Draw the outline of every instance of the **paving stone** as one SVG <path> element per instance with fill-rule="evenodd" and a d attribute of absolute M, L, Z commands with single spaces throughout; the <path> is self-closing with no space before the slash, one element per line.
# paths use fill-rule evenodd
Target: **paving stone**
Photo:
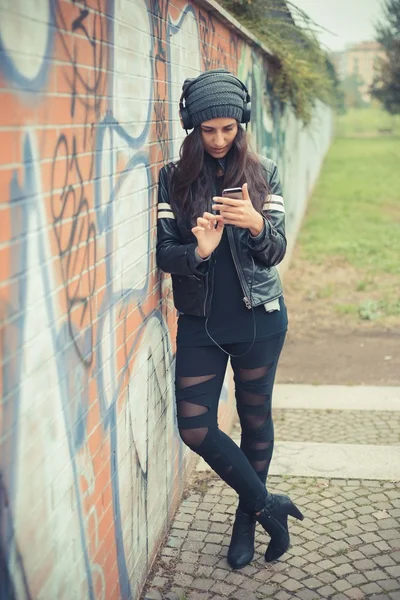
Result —
<path fill-rule="evenodd" d="M 199 511 L 203 511 L 207 512 L 207 514 L 212 510 L 214 509 L 214 504 L 212 503 L 208 503 L 203 501 L 197 505 L 196 505 Z"/>
<path fill-rule="evenodd" d="M 224 537 L 222 534 L 216 533 L 208 533 L 206 536 L 204 541 L 207 542 L 218 544 L 219 544 L 223 541 Z"/>
<path fill-rule="evenodd" d="M 224 513 L 220 513 L 216 512 L 218 513 L 210 513 L 209 516 L 210 521 L 214 522 L 218 522 L 222 523 L 226 522 L 228 518 L 228 514 Z"/>
<path fill-rule="evenodd" d="M 384 579 L 388 579 L 388 574 L 382 570 L 378 569 L 374 569 L 374 570 L 364 572 L 365 577 L 370 581 L 378 581 Z"/>
<path fill-rule="evenodd" d="M 400 584 L 399 580 L 395 581 L 392 579 L 389 580 L 384 580 L 379 582 L 380 587 L 384 590 L 389 592 L 391 591 L 400 589 Z"/>
<path fill-rule="evenodd" d="M 217 495 L 206 494 L 203 498 L 203 502 L 210 503 L 213 505 L 215 505 L 219 500 L 219 496 Z"/>
<path fill-rule="evenodd" d="M 190 587 L 193 581 L 193 577 L 185 573 L 176 573 L 174 577 L 174 583 L 179 586 L 182 587 Z"/>
<path fill-rule="evenodd" d="M 323 570 L 331 569 L 331 568 L 335 567 L 335 563 L 331 560 L 329 559 L 325 559 L 319 562 L 318 562 L 316 566 L 317 566 Z"/>
<path fill-rule="evenodd" d="M 208 544 L 205 544 L 202 550 L 203 553 L 208 554 L 216 555 L 218 554 L 220 550 L 220 546 L 216 544 L 206 543 Z"/>
<path fill-rule="evenodd" d="M 351 585 L 356 586 L 363 583 L 367 583 L 368 581 L 364 575 L 360 573 L 352 573 L 346 577 L 346 579 Z"/>
<path fill-rule="evenodd" d="M 174 524 L 174 531 L 173 529 L 170 534 L 177 535 L 185 538 L 186 534 L 185 532 L 189 529 L 190 523 L 191 522 L 175 521 Z M 182 530 L 178 532 L 177 530 Z"/>
<path fill-rule="evenodd" d="M 224 582 L 216 582 L 211 589 L 211 591 L 225 595 L 229 596 L 230 595 L 235 591 L 236 587 L 231 585 L 229 585 Z"/>
<path fill-rule="evenodd" d="M 327 572 L 320 573 L 319 572 L 318 577 L 322 583 L 331 584 L 334 580 L 335 582 L 337 578 L 332 572 L 327 571 Z"/>
<path fill-rule="evenodd" d="M 152 581 L 152 585 L 156 588 L 161 588 L 167 583 L 167 579 L 165 577 L 155 576 Z"/>
<path fill-rule="evenodd" d="M 275 598 L 275 596 L 277 589 L 276 587 L 270 584 L 263 584 L 257 589 L 256 596 L 263 599 L 266 598 Z"/>
<path fill-rule="evenodd" d="M 321 598 L 321 596 L 316 591 L 304 589 L 296 592 L 296 598 L 300 598 L 302 600 L 317 600 Z"/>
<path fill-rule="evenodd" d="M 288 570 L 288 574 L 289 574 L 291 578 L 295 579 L 296 581 L 300 581 L 306 577 L 308 577 L 308 575 L 305 571 L 295 567 L 294 568 L 290 568 L 290 570 Z"/>
<path fill-rule="evenodd" d="M 167 541 L 167 546 L 175 548 L 180 548 L 183 543 L 184 543 L 184 539 L 183 539 L 176 537 L 169 537 Z"/>
<path fill-rule="evenodd" d="M 281 585 L 284 589 L 286 589 L 291 592 L 295 592 L 295 591 L 300 589 L 300 588 L 304 587 L 303 584 L 299 582 L 292 578 L 289 578 L 284 581 Z"/>
<path fill-rule="evenodd" d="M 205 546 L 204 542 L 202 542 L 194 540 L 186 540 L 182 545 L 181 547 L 182 551 L 188 551 L 196 553 L 200 551 Z"/>
<path fill-rule="evenodd" d="M 397 579 L 398 580 L 400 580 L 400 563 L 399 565 L 386 567 L 386 570 L 389 575 Z"/>
<path fill-rule="evenodd" d="M 361 590 L 366 594 L 375 594 L 380 592 L 383 590 L 375 583 L 370 583 L 360 586 Z"/>
<path fill-rule="evenodd" d="M 244 590 L 252 592 L 255 592 L 258 588 L 260 584 L 259 582 L 254 580 L 248 579 L 247 579 L 242 583 L 241 588 Z M 240 570 L 243 571 L 243 570 L 244 569 Z"/>
<path fill-rule="evenodd" d="M 271 582 L 273 582 L 277 584 L 281 584 L 282 583 L 289 578 L 288 577 L 288 576 L 281 573 L 275 573 L 277 574 L 273 574 L 271 578 Z"/>
<path fill-rule="evenodd" d="M 183 551 L 180 556 L 182 561 L 185 562 L 193 563 L 193 564 L 197 562 L 199 554 L 189 551 Z"/>
<path fill-rule="evenodd" d="M 211 578 L 195 578 L 192 583 L 192 587 L 196 589 L 207 591 L 211 588 L 215 581 Z"/>
<path fill-rule="evenodd" d="M 346 591 L 346 597 L 351 599 L 352 600 L 364 600 L 365 596 L 364 592 L 359 588 L 351 588 L 347 590 Z M 374 598 L 375 600 L 375 595 Z"/>
<path fill-rule="evenodd" d="M 303 566 L 303 569 L 307 574 L 312 575 L 316 575 L 320 573 L 323 569 L 317 564 L 311 564 Z"/>
<path fill-rule="evenodd" d="M 213 569 L 213 567 L 200 564 L 196 566 L 196 575 L 199 577 L 203 577 L 207 578 L 211 576 Z"/>
<path fill-rule="evenodd" d="M 318 588 L 321 584 L 321 583 L 320 579 L 314 578 L 307 578 L 309 579 L 304 579 L 302 582 L 302 584 L 308 588 L 313 589 Z"/>
<path fill-rule="evenodd" d="M 210 525 L 208 521 L 200 520 L 194 520 L 192 524 L 192 528 L 195 530 L 204 531 L 208 531 Z"/>
<path fill-rule="evenodd" d="M 398 538 L 398 531 L 397 531 L 393 529 L 388 529 L 390 530 L 381 531 L 380 534 L 381 537 L 386 540 L 390 540 Z"/>
<path fill-rule="evenodd" d="M 388 518 L 390 519 L 385 519 L 380 521 L 379 523 L 380 529 L 393 529 L 398 532 L 398 527 L 399 525 L 397 520 L 393 518 Z"/>
<path fill-rule="evenodd" d="M 253 593 L 246 590 L 237 590 L 233 593 L 232 598 L 232 600 L 259 600 L 257 596 Z"/>
<path fill-rule="evenodd" d="M 236 586 L 240 586 L 246 578 L 238 573 L 232 572 L 226 576 L 225 581 L 226 583 L 231 584 Z"/>
<path fill-rule="evenodd" d="M 271 596 L 277 600 L 289 600 L 294 597 L 291 595 L 293 594 L 289 594 L 283 590 L 282 590 L 278 592 L 273 596 Z M 306 600 L 308 600 L 307 598 Z"/>
<path fill-rule="evenodd" d="M 360 571 L 369 570 L 373 569 L 375 565 L 373 561 L 369 559 L 364 559 L 356 561 L 355 561 L 353 565 L 355 569 Z"/>
<path fill-rule="evenodd" d="M 319 593 L 321 598 L 331 598 L 332 594 L 333 594 L 337 591 L 331 586 L 329 584 L 318 589 L 318 593 Z"/>
<path fill-rule="evenodd" d="M 339 565 L 348 564 L 349 562 L 347 555 L 344 555 L 340 554 L 342 555 L 330 557 L 332 558 L 331 559 L 334 563 L 335 565 Z"/>
<path fill-rule="evenodd" d="M 210 532 L 217 533 L 225 534 L 230 528 L 230 525 L 226 524 L 216 523 L 211 523 Z"/>
<path fill-rule="evenodd" d="M 214 556 L 208 555 L 201 555 L 199 559 L 199 561 L 202 565 L 206 565 L 213 566 L 219 561 L 219 558 Z"/>
<path fill-rule="evenodd" d="M 228 571 L 224 569 L 219 568 L 215 568 L 212 573 L 212 578 L 218 580 L 223 580 L 227 577 L 228 573 Z"/>
<path fill-rule="evenodd" d="M 155 589 L 151 589 L 145 594 L 144 599 L 145 600 L 163 600 L 163 599 L 159 590 Z"/>
<path fill-rule="evenodd" d="M 340 580 L 332 582 L 332 586 L 336 588 L 337 590 L 342 592 L 352 587 L 350 583 L 348 581 L 340 579 Z"/>
<path fill-rule="evenodd" d="M 204 592 L 192 591 L 194 590 L 187 592 L 187 600 L 210 600 L 210 594 Z"/>
<path fill-rule="evenodd" d="M 183 598 L 184 590 L 182 593 L 176 592 L 175 590 L 167 593 L 166 592 L 165 599 L 166 600 L 181 600 L 182 596 Z M 164 600 L 164 598 L 162 599 Z"/>
<path fill-rule="evenodd" d="M 340 565 L 331 570 L 339 577 L 346 577 L 344 576 L 351 574 L 349 573 L 354 573 L 354 567 L 351 567 L 353 566 L 346 564 L 342 564 L 344 565 Z"/>
<path fill-rule="evenodd" d="M 289 559 L 288 562 L 292 566 L 300 568 L 306 564 L 307 564 L 307 561 L 303 558 L 299 556 L 294 556 Z"/>
<path fill-rule="evenodd" d="M 192 530 L 192 529 L 187 532 L 187 538 L 185 539 L 189 540 L 200 541 L 198 542 L 204 541 L 205 538 L 207 534 L 208 533 L 204 531 Z"/>
<path fill-rule="evenodd" d="M 176 564 L 175 569 L 176 571 L 180 572 L 184 572 L 190 574 L 197 572 L 197 568 L 194 563 L 184 562 Z"/>

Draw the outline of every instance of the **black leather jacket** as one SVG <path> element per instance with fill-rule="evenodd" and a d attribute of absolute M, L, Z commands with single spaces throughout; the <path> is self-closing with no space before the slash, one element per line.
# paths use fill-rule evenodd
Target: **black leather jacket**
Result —
<path fill-rule="evenodd" d="M 281 281 L 276 267 L 283 259 L 286 251 L 285 224 L 285 214 L 281 186 L 276 164 L 272 160 L 258 156 L 263 166 L 270 193 L 263 207 L 264 229 L 256 238 L 252 237 L 248 229 L 230 226 L 226 226 L 232 256 L 243 291 L 243 301 L 248 308 L 255 307 L 277 298 L 282 295 Z M 207 316 L 210 312 L 213 284 L 213 254 L 209 260 L 201 261 L 195 252 L 197 241 L 193 233 L 181 230 L 171 208 L 168 181 L 172 164 L 160 169 L 158 196 L 158 217 L 156 258 L 158 267 L 163 271 L 172 275 L 173 294 L 175 307 L 179 312 L 199 316 Z"/>

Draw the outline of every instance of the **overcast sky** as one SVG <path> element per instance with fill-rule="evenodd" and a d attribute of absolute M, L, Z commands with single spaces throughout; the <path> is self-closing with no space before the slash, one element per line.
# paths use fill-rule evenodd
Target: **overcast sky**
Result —
<path fill-rule="evenodd" d="M 319 37 L 321 42 L 333 51 L 341 50 L 345 48 L 348 44 L 375 39 L 374 25 L 382 15 L 381 4 L 381 0 L 291 0 L 291 2 L 308 13 L 313 20 L 333 33 L 322 32 Z"/>

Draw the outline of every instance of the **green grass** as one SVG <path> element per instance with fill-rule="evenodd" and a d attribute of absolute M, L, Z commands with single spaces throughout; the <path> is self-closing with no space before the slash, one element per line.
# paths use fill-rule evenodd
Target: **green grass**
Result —
<path fill-rule="evenodd" d="M 335 312 L 362 321 L 380 321 L 390 316 L 392 325 L 400 319 L 400 133 L 388 135 L 376 133 L 391 117 L 376 109 L 364 109 L 359 111 L 351 111 L 340 118 L 342 127 L 346 126 L 347 136 L 336 137 L 325 160 L 320 178 L 315 188 L 298 240 L 301 256 L 311 263 L 321 265 L 325 278 L 320 284 L 320 290 L 311 289 L 306 299 L 311 300 L 322 299 L 332 303 Z M 373 125 L 376 135 L 363 135 Z M 400 116 L 393 121 L 398 128 Z"/>
<path fill-rule="evenodd" d="M 309 205 L 308 212 L 299 237 L 299 241 L 302 253 L 309 260 L 323 264 L 327 256 L 341 257 L 357 268 L 362 269 L 360 273 L 360 289 L 367 285 L 369 277 L 381 273 L 400 274 L 400 136 L 387 137 L 355 138 L 336 138 L 325 161 L 320 177 Z"/>
<path fill-rule="evenodd" d="M 400 135 L 400 115 L 393 116 L 376 107 L 361 109 L 349 109 L 345 114 L 337 116 L 336 123 L 336 127 L 335 132 L 337 137 L 348 137 L 372 135 L 385 135 Z"/>

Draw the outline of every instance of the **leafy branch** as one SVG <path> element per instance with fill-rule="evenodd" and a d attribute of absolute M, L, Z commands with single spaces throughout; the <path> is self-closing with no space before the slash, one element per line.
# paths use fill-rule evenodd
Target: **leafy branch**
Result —
<path fill-rule="evenodd" d="M 296 116 L 305 124 L 310 123 L 317 99 L 334 106 L 337 102 L 337 93 L 338 83 L 333 66 L 326 51 L 320 45 L 317 38 L 317 32 L 324 29 L 315 23 L 304 10 L 297 8 L 291 1 L 275 0 L 220 0 L 220 3 L 261 40 L 271 51 L 276 59 L 272 83 L 274 92 L 282 102 L 290 105 Z"/>

